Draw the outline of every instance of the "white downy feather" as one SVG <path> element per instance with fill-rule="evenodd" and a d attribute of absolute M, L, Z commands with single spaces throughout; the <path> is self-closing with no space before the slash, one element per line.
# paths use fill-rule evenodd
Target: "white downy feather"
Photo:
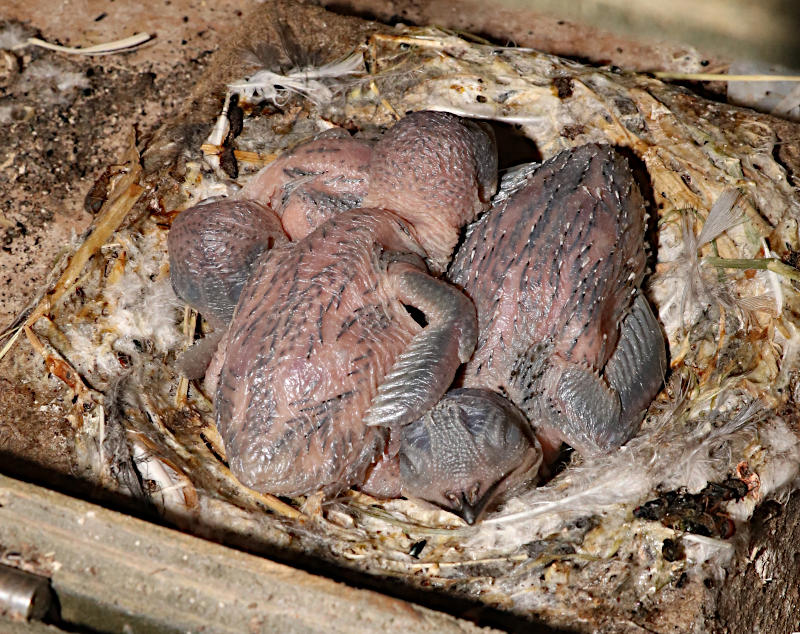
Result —
<path fill-rule="evenodd" d="M 683 212 L 681 219 L 681 230 L 682 238 L 676 259 L 670 261 L 671 271 L 667 276 L 678 283 L 671 285 L 673 289 L 669 298 L 662 302 L 659 311 L 665 323 L 692 324 L 709 305 L 717 304 L 739 316 L 742 326 L 752 321 L 754 311 L 779 312 L 782 307 L 781 296 L 758 295 L 751 297 L 738 297 L 728 280 L 720 269 L 712 269 L 702 266 L 698 255 L 701 248 L 743 221 L 744 214 L 739 204 L 742 194 L 737 188 L 728 188 L 723 191 L 714 203 L 699 234 L 695 234 L 695 219 L 689 212 Z"/>
<path fill-rule="evenodd" d="M 0 31 L 0 49 L 9 50 L 15 50 L 23 48 L 28 45 L 29 30 L 19 24 L 11 23 L 4 26 Z"/>
<path fill-rule="evenodd" d="M 735 226 L 743 220 L 743 212 L 737 204 L 742 194 L 735 188 L 729 188 L 724 190 L 713 204 L 700 233 L 697 238 L 697 248 L 701 247 Z"/>
<path fill-rule="evenodd" d="M 183 304 L 175 295 L 162 259 L 165 237 L 162 232 L 150 232 L 144 235 L 138 234 L 119 239 L 118 247 L 125 255 L 125 264 L 123 272 L 116 281 L 107 285 L 105 291 L 108 310 L 92 316 L 90 320 L 76 320 L 62 326 L 62 330 L 72 343 L 70 361 L 93 383 L 106 381 L 120 372 L 120 366 L 117 354 L 121 352 L 135 359 L 138 355 L 137 342 L 162 355 L 179 348 L 185 339 L 179 328 Z"/>
<path fill-rule="evenodd" d="M 789 494 L 796 489 L 800 475 L 800 439 L 783 419 L 776 417 L 759 428 L 759 436 L 760 446 L 768 448 L 770 460 L 759 472 L 759 493 L 763 499 L 768 496 L 775 497 L 784 503 Z"/>
<path fill-rule="evenodd" d="M 355 53 L 342 60 L 327 64 L 317 68 L 300 68 L 281 74 L 265 69 L 260 70 L 250 77 L 228 85 L 229 91 L 249 100 L 262 99 L 271 101 L 278 106 L 284 103 L 291 94 L 298 94 L 312 101 L 315 105 L 320 106 L 330 102 L 346 77 L 362 73 L 365 69 L 362 53 Z"/>
<path fill-rule="evenodd" d="M 774 295 L 768 293 L 759 295 L 739 298 L 738 303 L 740 307 L 746 311 L 753 312 L 760 311 L 769 313 L 774 316 L 779 315 L 782 308 L 781 304 Z M 772 275 L 776 274 L 768 272 Z"/>
<path fill-rule="evenodd" d="M 64 65 L 55 63 L 42 59 L 32 63 L 24 71 L 21 78 L 21 89 L 37 95 L 40 101 L 61 104 L 68 104 L 78 90 L 89 87 L 90 83 L 84 73 L 68 70 Z"/>
<path fill-rule="evenodd" d="M 616 505 L 640 503 L 660 486 L 668 490 L 686 486 L 691 492 L 701 489 L 709 479 L 723 476 L 730 463 L 729 447 L 732 442 L 750 438 L 750 430 L 764 416 L 764 409 L 755 401 L 733 412 L 727 411 L 727 403 L 741 402 L 741 394 L 717 394 L 718 405 L 700 417 L 692 432 L 687 433 L 683 425 L 674 424 L 676 419 L 689 415 L 689 400 L 682 398 L 676 405 L 658 415 L 659 422 L 650 432 L 638 436 L 617 452 L 590 460 L 568 469 L 549 484 L 509 501 L 500 514 L 487 518 L 478 528 L 471 541 L 476 546 L 500 547 L 507 551 L 528 542 L 536 535 L 546 535 L 549 528 L 569 518 L 608 511 Z M 722 418 L 729 419 L 724 424 L 714 426 Z M 693 409 L 698 403 L 691 403 Z"/>

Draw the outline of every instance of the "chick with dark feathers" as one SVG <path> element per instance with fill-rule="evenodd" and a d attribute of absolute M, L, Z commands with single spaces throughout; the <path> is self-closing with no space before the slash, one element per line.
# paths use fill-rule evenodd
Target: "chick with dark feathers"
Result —
<path fill-rule="evenodd" d="M 642 199 L 623 158 L 608 146 L 589 145 L 562 152 L 540 166 L 522 166 L 506 178 L 491 210 L 470 227 L 448 273 L 449 279 L 464 290 L 476 305 L 479 325 L 478 345 L 464 372 L 464 389 L 451 390 L 432 410 L 403 430 L 399 457 L 402 483 L 405 493 L 433 502 L 472 523 L 503 491 L 535 476 L 543 455 L 539 444 L 519 432 L 520 424 L 541 439 L 547 459 L 555 456 L 561 440 L 585 454 L 608 453 L 628 440 L 637 430 L 646 409 L 662 382 L 666 365 L 664 340 L 660 327 L 639 288 L 644 270 L 644 211 Z"/>

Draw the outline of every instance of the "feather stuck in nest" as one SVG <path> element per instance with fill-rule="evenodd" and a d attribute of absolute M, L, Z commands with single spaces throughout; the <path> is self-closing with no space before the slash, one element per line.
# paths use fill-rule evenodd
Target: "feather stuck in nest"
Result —
<path fill-rule="evenodd" d="M 278 106 L 285 105 L 292 95 L 300 96 L 307 99 L 318 107 L 329 104 L 334 98 L 337 89 L 342 90 L 342 78 L 362 73 L 364 69 L 363 58 L 359 52 L 336 62 L 332 62 L 319 67 L 298 67 L 288 70 L 284 73 L 277 73 L 267 69 L 259 70 L 244 80 L 228 84 L 229 91 L 253 102 L 267 100 Z"/>
<path fill-rule="evenodd" d="M 537 52 L 477 44 L 433 28 L 375 31 L 367 43 L 343 61 L 312 67 L 293 37 L 282 36 L 283 47 L 260 48 L 262 69 L 242 79 L 228 76 L 220 90 L 238 94 L 246 115 L 240 134 L 231 136 L 227 109 L 211 145 L 260 156 L 273 155 L 334 124 L 370 132 L 393 121 L 399 111 L 438 109 L 517 126 L 545 159 L 564 148 L 590 142 L 610 143 L 624 149 L 634 162 L 656 218 L 653 273 L 646 284 L 670 343 L 671 372 L 665 389 L 652 406 L 641 434 L 616 454 L 591 461 L 572 460 L 548 485 L 510 495 L 501 509 L 475 528 L 460 526 L 445 512 L 400 499 L 382 503 L 357 493 L 324 503 L 316 516 L 302 518 L 298 507 L 245 489 L 228 473 L 215 438 L 211 405 L 199 386 L 178 377 L 175 361 L 194 331 L 165 285 L 167 213 L 160 208 L 158 197 L 183 192 L 183 207 L 211 194 L 229 194 L 248 180 L 247 169 L 233 181 L 219 170 L 206 146 L 188 148 L 189 160 L 178 157 L 166 172 L 183 175 L 180 187 L 159 174 L 141 178 L 135 169 L 123 175 L 95 221 L 94 229 L 53 288 L 18 324 L 40 338 L 57 338 L 64 361 L 93 388 L 92 407 L 114 403 L 114 424 L 125 426 L 126 449 L 116 436 L 102 448 L 118 447 L 120 460 L 94 460 L 81 466 L 108 487 L 135 490 L 120 461 L 138 471 L 142 496 L 167 518 L 202 534 L 224 529 L 228 540 L 291 548 L 381 575 L 398 575 L 412 583 L 441 588 L 524 614 L 535 613 L 556 625 L 600 624 L 663 600 L 681 600 L 700 592 L 708 561 L 719 575 L 734 549 L 729 541 L 685 532 L 634 516 L 633 509 L 654 496 L 684 489 L 694 494 L 710 483 L 736 478 L 749 483 L 743 499 L 721 502 L 723 511 L 742 529 L 758 501 L 782 494 L 796 485 L 800 455 L 797 437 L 785 416 L 800 368 L 799 296 L 790 277 L 797 270 L 779 258 L 796 248 L 800 198 L 772 153 L 777 137 L 757 116 L 725 105 L 707 103 L 649 77 L 589 67 Z M 128 192 L 135 182 L 151 179 L 135 223 L 119 228 L 141 192 Z M 663 556 L 665 539 L 679 544 Z M 80 434 L 91 435 L 93 427 L 83 422 Z M 268 111 L 252 102 L 272 100 Z M 699 233 L 696 218 L 706 216 Z"/>

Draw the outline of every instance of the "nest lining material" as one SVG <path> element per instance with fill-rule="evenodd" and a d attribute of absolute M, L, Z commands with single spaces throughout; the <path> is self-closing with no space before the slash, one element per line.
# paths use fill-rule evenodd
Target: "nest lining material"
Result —
<path fill-rule="evenodd" d="M 158 201 L 159 190 L 143 192 L 139 157 L 133 148 L 91 233 L 44 297 L 21 317 L 14 334 L 25 333 L 47 362 L 47 369 L 75 391 L 76 465 L 97 483 L 141 498 L 178 525 L 258 550 L 260 544 L 300 550 L 375 573 L 470 596 L 488 604 L 572 626 L 629 617 L 632 604 L 654 614 L 661 603 L 701 601 L 703 578 L 723 576 L 737 541 L 697 535 L 633 516 L 634 507 L 662 492 L 686 487 L 693 493 L 733 475 L 746 479 L 751 489 L 742 500 L 725 502 L 715 511 L 733 518 L 742 534 L 757 502 L 787 494 L 797 483 L 800 447 L 786 408 L 799 366 L 798 295 L 791 279 L 767 270 L 725 268 L 726 261 L 770 258 L 772 248 L 798 249 L 797 221 L 800 199 L 773 154 L 777 136 L 759 119 L 742 110 L 706 102 L 646 76 L 592 68 L 533 51 L 480 45 L 431 28 L 377 32 L 357 51 L 368 63 L 356 69 L 351 57 L 345 81 L 326 78 L 324 100 L 282 93 L 278 110 L 249 105 L 241 136 L 226 142 L 224 128 L 201 147 L 188 147 L 183 162 L 183 208 L 210 196 L 229 195 L 276 153 L 334 124 L 369 133 L 409 110 L 434 109 L 516 125 L 546 158 L 567 147 L 594 141 L 623 147 L 641 170 L 654 215 L 654 270 L 645 284 L 668 338 L 672 368 L 664 389 L 651 407 L 640 435 L 615 454 L 589 462 L 576 458 L 548 485 L 519 493 L 475 528 L 467 528 L 443 511 L 402 499 L 381 503 L 356 492 L 322 503 L 313 497 L 292 505 L 241 487 L 225 467 L 209 401 L 199 388 L 176 375 L 175 358 L 192 341 L 196 317 L 184 310 L 169 288 L 166 249 L 169 214 L 151 206 L 123 229 L 121 224 L 137 200 Z M 238 152 L 240 178 L 225 175 L 218 159 L 224 145 Z M 680 542 L 680 558 L 664 557 L 665 539 Z M 270 97 L 269 85 L 243 93 Z"/>

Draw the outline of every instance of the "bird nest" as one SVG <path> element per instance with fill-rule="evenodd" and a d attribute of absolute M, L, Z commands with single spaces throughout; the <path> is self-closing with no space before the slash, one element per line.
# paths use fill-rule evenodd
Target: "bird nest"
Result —
<path fill-rule="evenodd" d="M 662 630 L 673 618 L 700 628 L 707 579 L 722 577 L 757 504 L 788 493 L 796 482 L 800 457 L 794 412 L 800 352 L 800 272 L 796 269 L 800 199 L 776 149 L 780 141 L 768 117 L 703 99 L 647 76 L 587 66 L 531 50 L 497 47 L 466 36 L 429 28 L 391 28 L 328 15 L 313 7 L 295 8 L 296 25 L 306 20 L 305 36 L 264 16 L 242 45 L 223 52 L 182 113 L 139 149 L 134 138 L 126 157 L 114 164 L 97 197 L 103 206 L 80 245 L 57 265 L 51 281 L 8 333 L 3 355 L 26 339 L 46 362 L 29 381 L 34 390 L 57 377 L 74 397 L 64 405 L 74 431 L 75 473 L 156 509 L 169 523 L 259 552 L 293 552 L 473 600 L 559 626 L 612 628 L 627 623 Z M 227 470 L 208 395 L 177 372 L 175 360 L 205 326 L 201 318 L 179 302 L 170 288 L 166 240 L 170 222 L 179 211 L 209 196 L 230 194 L 279 153 L 331 126 L 372 133 L 411 110 L 442 110 L 495 123 L 502 161 L 543 160 L 566 148 L 590 142 L 613 144 L 627 155 L 649 204 L 650 271 L 644 287 L 668 338 L 670 367 L 663 390 L 651 405 L 640 434 L 613 455 L 587 461 L 571 454 L 553 480 L 508 499 L 476 526 L 466 526 L 453 516 L 410 500 L 379 501 L 353 491 L 334 499 L 279 499 L 243 488 Z M 343 33 L 323 60 L 307 56 L 325 20 Z M 254 66 L 244 48 L 261 60 Z"/>

